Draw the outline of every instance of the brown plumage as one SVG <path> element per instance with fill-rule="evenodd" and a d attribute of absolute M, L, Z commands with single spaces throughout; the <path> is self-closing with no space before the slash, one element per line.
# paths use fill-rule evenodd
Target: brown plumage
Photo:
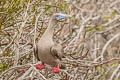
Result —
<path fill-rule="evenodd" d="M 67 17 L 62 16 L 61 18 L 61 14 L 57 13 L 53 15 L 50 20 L 49 23 L 48 27 L 40 39 L 35 47 L 34 51 L 35 55 L 38 59 L 38 60 L 42 61 L 42 62 L 52 66 L 57 66 L 55 65 L 61 64 L 61 59 L 63 55 L 63 50 L 61 45 L 56 43 L 53 41 L 53 37 L 54 29 L 56 25 L 60 19 L 67 18 Z M 68 17 L 70 17 L 69 15 Z"/>

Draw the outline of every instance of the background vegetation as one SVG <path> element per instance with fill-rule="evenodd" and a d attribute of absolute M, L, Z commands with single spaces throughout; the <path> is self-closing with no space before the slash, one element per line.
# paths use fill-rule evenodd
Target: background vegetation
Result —
<path fill-rule="evenodd" d="M 52 80 L 120 80 L 120 0 L 0 0 L 0 79 L 3 80 L 41 80 L 45 79 Z M 42 72 L 37 70 L 33 65 L 37 64 L 33 55 L 33 48 L 34 44 L 38 41 L 48 26 L 48 22 L 52 14 L 57 12 L 64 13 L 72 15 L 72 18 L 59 23 L 55 30 L 54 36 L 54 40 L 62 44 L 64 48 L 64 52 L 65 58 L 62 60 L 66 68 L 65 70 L 61 70 L 61 74 L 54 74 L 51 70 L 49 66 L 44 70 Z"/>

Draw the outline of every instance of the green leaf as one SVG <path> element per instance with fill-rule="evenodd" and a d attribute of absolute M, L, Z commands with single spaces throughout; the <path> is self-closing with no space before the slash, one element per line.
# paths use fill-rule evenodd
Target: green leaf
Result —
<path fill-rule="evenodd" d="M 3 2 L 4 5 L 6 2 L 6 0 L 4 0 L 0 1 Z"/>
<path fill-rule="evenodd" d="M 51 13 L 51 8 L 48 8 L 47 11 L 49 13 Z"/>
<path fill-rule="evenodd" d="M 111 16 L 114 17 L 115 17 L 117 13 L 115 12 L 116 11 L 112 12 Z"/>
<path fill-rule="evenodd" d="M 102 76 L 100 77 L 103 79 L 107 78 L 105 77 L 108 75 L 104 72 Z"/>
<path fill-rule="evenodd" d="M 33 11 L 35 11 L 35 5 L 31 5 L 32 12 Z"/>
<path fill-rule="evenodd" d="M 27 4 L 29 1 L 30 0 L 26 0 Z"/>
<path fill-rule="evenodd" d="M 70 11 L 68 10 L 67 9 L 66 14 L 70 14 Z"/>
<path fill-rule="evenodd" d="M 2 64 L 0 64 L 0 69 L 4 67 L 4 65 Z"/>
<path fill-rule="evenodd" d="M 99 71 L 101 70 L 101 67 L 99 66 L 95 69 Z"/>
<path fill-rule="evenodd" d="M 65 2 L 60 5 L 60 10 L 62 11 L 66 11 L 64 10 L 68 8 L 68 4 Z"/>
<path fill-rule="evenodd" d="M 118 63 L 114 62 L 112 63 L 112 67 L 114 67 L 118 66 Z"/>
<path fill-rule="evenodd" d="M 98 31 L 102 31 L 103 29 L 103 27 L 102 26 L 98 26 L 97 29 Z"/>
<path fill-rule="evenodd" d="M 65 5 L 63 3 L 61 6 L 61 10 L 64 11 L 65 9 Z"/>
<path fill-rule="evenodd" d="M 117 15 L 116 11 L 113 11 L 110 15 L 105 17 L 104 20 L 107 21 L 111 19 L 111 18 L 116 16 Z"/>
<path fill-rule="evenodd" d="M 9 63 L 6 67 L 6 69 L 9 69 L 10 67 Z"/>
<path fill-rule="evenodd" d="M 0 30 L 3 30 L 4 28 L 4 26 L 2 24 L 0 27 Z"/>
<path fill-rule="evenodd" d="M 106 69 L 106 66 L 104 64 L 100 66 L 103 67 L 101 68 Z"/>
<path fill-rule="evenodd" d="M 93 26 L 89 26 L 87 29 L 87 31 L 93 31 L 94 29 L 94 27 Z"/>
<path fill-rule="evenodd" d="M 107 21 L 112 18 L 109 16 L 107 16 L 103 19 L 106 21 Z"/>
<path fill-rule="evenodd" d="M 4 70 L 4 65 L 2 64 L 0 64 L 0 72 L 3 72 Z"/>
<path fill-rule="evenodd" d="M 12 9 L 13 5 L 9 5 L 7 9 L 9 16 L 12 12 Z"/>

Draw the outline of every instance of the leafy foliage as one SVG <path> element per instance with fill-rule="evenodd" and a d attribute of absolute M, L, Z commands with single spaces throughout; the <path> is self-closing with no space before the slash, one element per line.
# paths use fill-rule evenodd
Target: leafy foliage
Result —
<path fill-rule="evenodd" d="M 52 80 L 88 80 L 109 80 L 111 76 L 113 76 L 112 80 L 113 79 L 118 76 L 115 80 L 119 80 L 119 74 L 120 71 L 115 72 L 119 64 L 117 61 L 120 55 L 119 53 L 120 51 L 120 45 L 119 47 L 120 40 L 119 36 L 111 42 L 109 43 L 110 40 L 120 32 L 119 21 L 119 15 L 120 15 L 119 11 L 120 9 L 119 4 L 120 4 L 119 0 L 86 0 L 88 1 L 82 0 L 0 0 L 0 74 L 2 74 L 3 80 L 7 80 L 9 74 L 11 74 L 10 78 L 12 79 L 10 80 L 16 80 L 22 76 L 25 80 L 32 76 L 33 79 L 38 79 L 43 80 L 39 74 L 34 69 L 34 56 L 33 54 L 34 42 L 37 43 L 40 38 L 43 34 L 48 26 L 48 23 L 52 14 L 60 12 L 61 13 L 71 14 L 72 16 L 73 17 L 68 20 L 62 20 L 57 24 L 53 38 L 55 42 L 60 42 L 63 46 L 64 47 L 65 59 L 63 57 L 63 62 L 66 67 L 66 69 L 62 71 L 59 75 L 54 75 L 49 69 L 48 73 L 44 74 L 46 72 L 42 71 L 41 70 L 41 74 L 46 78 Z M 110 59 L 115 58 L 114 61 Z M 105 5 L 109 3 L 111 5 Z M 115 47 L 114 49 L 112 48 Z M 33 65 L 32 67 L 30 66 Z"/>

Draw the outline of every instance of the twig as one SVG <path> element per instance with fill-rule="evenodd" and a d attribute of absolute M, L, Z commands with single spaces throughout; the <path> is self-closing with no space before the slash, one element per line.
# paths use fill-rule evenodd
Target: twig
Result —
<path fill-rule="evenodd" d="M 33 69 L 45 80 L 47 80 L 36 68 L 31 64 L 30 64 Z"/>
<path fill-rule="evenodd" d="M 24 65 L 15 66 L 3 72 L 0 76 L 0 79 L 3 75 L 4 77 L 4 74 L 8 73 L 9 71 L 15 69 L 23 67 L 30 67 L 30 65 L 28 64 Z"/>
<path fill-rule="evenodd" d="M 17 37 L 17 33 L 16 32 L 12 40 L 4 49 L 1 53 L 3 53 L 11 44 L 12 46 L 12 44 L 16 38 Z"/>
<path fill-rule="evenodd" d="M 120 67 L 120 63 L 118 66 L 114 71 L 109 79 L 109 80 L 113 80 L 113 78 L 116 74 L 118 70 L 119 72 Z"/>
<path fill-rule="evenodd" d="M 31 67 L 26 71 L 25 72 L 22 76 L 17 79 L 18 80 L 23 80 L 24 77 L 30 73 L 33 68 Z"/>
<path fill-rule="evenodd" d="M 120 58 L 113 58 L 107 61 L 101 62 L 102 63 L 98 62 L 100 63 L 96 63 L 94 64 L 93 62 L 93 66 L 97 67 L 98 66 L 109 63 L 115 61 L 120 61 Z"/>
<path fill-rule="evenodd" d="M 116 38 L 120 36 L 120 33 L 117 34 L 110 39 L 104 46 L 101 53 L 101 57 L 100 55 L 97 59 L 94 60 L 96 61 L 101 58 L 103 60 L 104 59 L 103 56 L 106 49 L 111 42 Z"/>

